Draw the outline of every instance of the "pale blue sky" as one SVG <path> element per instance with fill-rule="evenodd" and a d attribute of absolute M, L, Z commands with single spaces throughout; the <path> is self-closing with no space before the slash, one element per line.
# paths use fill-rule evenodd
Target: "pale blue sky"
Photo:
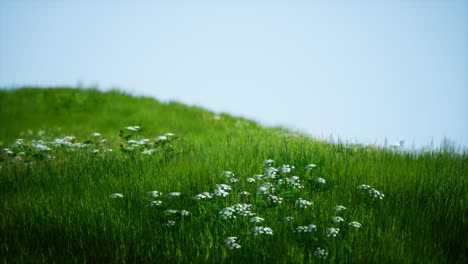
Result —
<path fill-rule="evenodd" d="M 223 111 L 253 119 L 268 125 L 283 125 L 319 137 L 334 137 L 381 144 L 386 137 L 391 142 L 399 138 L 405 139 L 407 145 L 425 146 L 433 139 L 437 145 L 444 136 L 468 147 L 468 1 L 443 0 L 349 1 L 97 1 L 59 1 L 0 0 L 0 87 L 76 85 L 79 81 L 85 86 L 98 85 L 102 88 L 118 87 L 134 93 L 154 96 L 162 100 L 176 100 L 190 104 L 196 104 L 218 112 Z"/>

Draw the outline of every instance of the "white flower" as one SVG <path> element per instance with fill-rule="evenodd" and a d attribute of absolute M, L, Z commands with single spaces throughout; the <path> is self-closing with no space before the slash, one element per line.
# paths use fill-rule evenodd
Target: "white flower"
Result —
<path fill-rule="evenodd" d="M 311 224 L 307 226 L 299 226 L 295 228 L 293 228 L 293 232 L 299 232 L 297 233 L 308 232 L 314 232 L 317 228 L 317 226 L 313 224 Z"/>
<path fill-rule="evenodd" d="M 270 194 L 270 195 L 267 196 L 267 199 L 270 203 L 275 204 L 281 204 L 283 200 L 281 197 L 275 196 Z"/>
<path fill-rule="evenodd" d="M 314 257 L 318 258 L 319 259 L 324 259 L 326 258 L 328 253 L 323 249 L 319 247 L 314 251 Z"/>
<path fill-rule="evenodd" d="M 340 223 L 344 221 L 344 219 L 342 217 L 338 216 L 335 217 L 334 218 L 333 216 L 332 221 L 336 223 Z"/>
<path fill-rule="evenodd" d="M 91 152 L 94 154 L 96 154 L 100 151 L 96 149 L 95 149 Z"/>
<path fill-rule="evenodd" d="M 216 184 L 216 189 L 220 189 L 226 191 L 230 191 L 232 190 L 231 186 L 224 184 Z"/>
<path fill-rule="evenodd" d="M 164 136 L 168 137 L 172 137 L 176 135 L 175 134 L 168 132 L 169 133 L 165 133 Z"/>
<path fill-rule="evenodd" d="M 257 216 L 255 217 L 250 218 L 250 222 L 252 222 L 256 223 L 264 221 L 264 218 L 262 218 Z"/>
<path fill-rule="evenodd" d="M 252 228 L 250 232 L 250 234 L 252 234 L 256 236 L 259 235 L 263 234 L 268 235 L 273 235 L 273 230 L 271 228 L 267 227 L 259 226 L 255 226 L 257 227 Z"/>
<path fill-rule="evenodd" d="M 314 164 L 307 164 L 309 165 L 305 166 L 306 171 L 308 169 L 312 169 L 318 167 Z"/>
<path fill-rule="evenodd" d="M 335 237 L 337 236 L 339 232 L 339 228 L 338 228 L 330 227 L 332 228 L 327 228 L 327 229 L 326 233 L 327 237 Z"/>
<path fill-rule="evenodd" d="M 220 212 L 221 217 L 225 219 L 229 219 L 236 218 L 235 214 L 236 212 L 234 208 L 230 207 L 225 207 L 227 208 L 222 209 Z"/>
<path fill-rule="evenodd" d="M 216 196 L 225 197 L 229 195 L 230 194 L 222 189 L 217 189 L 214 191 L 214 195 Z"/>
<path fill-rule="evenodd" d="M 371 186 L 369 185 L 363 184 L 358 186 L 355 188 L 362 190 L 366 190 L 371 188 Z"/>
<path fill-rule="evenodd" d="M 229 178 L 234 176 L 234 173 L 230 171 L 224 171 L 222 174 L 224 177 Z"/>
<path fill-rule="evenodd" d="M 178 213 L 182 216 L 187 216 L 191 213 L 185 210 L 182 210 Z"/>
<path fill-rule="evenodd" d="M 161 205 L 162 203 L 162 201 L 158 200 L 153 200 L 155 201 L 151 201 L 148 205 L 148 206 L 153 207 L 157 207 Z"/>
<path fill-rule="evenodd" d="M 349 222 L 348 225 L 356 228 L 360 228 L 362 225 L 360 223 L 356 221 L 351 221 L 353 222 Z"/>
<path fill-rule="evenodd" d="M 110 197 L 113 198 L 123 198 L 123 195 L 119 193 L 113 193 L 113 195 L 112 193 Z"/>
<path fill-rule="evenodd" d="M 141 128 L 138 126 L 129 126 L 125 128 L 128 130 L 133 131 L 137 131 Z"/>
<path fill-rule="evenodd" d="M 246 191 L 243 191 L 239 194 L 245 196 L 250 195 L 250 193 Z"/>
<path fill-rule="evenodd" d="M 37 151 L 49 151 L 52 150 L 48 147 L 44 145 L 40 144 L 35 144 L 35 147 Z"/>
<path fill-rule="evenodd" d="M 322 178 L 318 177 L 320 178 L 317 178 L 317 183 L 321 184 L 325 184 L 326 182 L 326 180 Z"/>
<path fill-rule="evenodd" d="M 16 148 L 24 144 L 23 143 L 24 140 L 20 138 L 21 139 L 16 139 L 12 145 L 12 148 Z"/>
<path fill-rule="evenodd" d="M 347 208 L 341 205 L 340 205 L 333 207 L 334 212 L 335 211 L 340 211 L 348 209 Z"/>
<path fill-rule="evenodd" d="M 300 197 L 297 201 L 296 199 L 295 205 L 299 207 L 300 208 L 307 208 L 309 206 L 313 205 L 313 203 L 309 201 L 305 200 L 301 198 Z"/>
<path fill-rule="evenodd" d="M 253 178 L 248 178 L 245 180 L 249 183 L 254 183 L 255 181 L 255 179 Z"/>
<path fill-rule="evenodd" d="M 163 225 L 169 227 L 172 226 L 173 226 L 177 223 L 174 221 L 170 220 L 168 221 Z"/>
<path fill-rule="evenodd" d="M 368 192 L 370 196 L 374 198 L 375 199 L 383 199 L 385 195 L 377 190 L 373 188 L 370 188 Z"/>
<path fill-rule="evenodd" d="M 289 216 L 285 217 L 282 219 L 284 222 L 289 222 L 295 219 L 293 218 L 295 217 Z"/>
<path fill-rule="evenodd" d="M 179 192 L 173 192 L 166 194 L 166 197 L 178 197 L 182 194 Z"/>
<path fill-rule="evenodd" d="M 262 165 L 265 167 L 267 167 L 271 166 L 274 162 L 274 160 L 270 159 L 266 159 L 268 160 L 263 161 Z"/>
<path fill-rule="evenodd" d="M 177 214 L 180 212 L 178 210 L 168 209 L 169 210 L 165 210 L 164 212 L 166 215 Z"/>
<path fill-rule="evenodd" d="M 264 173 L 263 178 L 268 179 L 275 179 L 277 175 L 278 171 L 276 168 L 270 167 L 266 167 Z"/>
<path fill-rule="evenodd" d="M 236 178 L 230 178 L 229 181 L 230 183 L 234 183 L 238 182 L 238 179 Z"/>
<path fill-rule="evenodd" d="M 213 196 L 209 193 L 207 192 L 203 192 L 199 194 L 197 194 L 194 198 L 194 199 L 199 200 L 207 199 L 211 199 L 212 197 Z"/>
<path fill-rule="evenodd" d="M 148 149 L 143 151 L 142 150 L 141 154 L 148 155 L 149 155 L 156 151 L 155 149 Z"/>
<path fill-rule="evenodd" d="M 99 137 L 102 135 L 100 133 L 94 132 L 96 133 L 92 133 L 91 136 L 94 137 Z"/>
<path fill-rule="evenodd" d="M 237 214 L 244 216 L 254 216 L 255 214 L 250 211 L 250 209 L 252 205 L 250 204 L 236 204 L 231 207 L 236 211 Z"/>
<path fill-rule="evenodd" d="M 162 194 L 162 193 L 158 191 L 154 190 L 155 191 L 151 191 L 147 192 L 148 195 L 153 197 L 156 198 L 163 195 Z"/>
<path fill-rule="evenodd" d="M 154 139 L 157 141 L 163 141 L 167 140 L 167 137 L 165 136 L 159 136 Z"/>
<path fill-rule="evenodd" d="M 294 170 L 294 166 L 287 165 L 283 165 L 278 169 L 282 172 L 280 173 L 290 173 L 293 168 Z"/>
<path fill-rule="evenodd" d="M 264 195 L 268 194 L 273 193 L 274 189 L 273 183 L 265 182 L 257 189 L 257 194 L 264 194 Z"/>
<path fill-rule="evenodd" d="M 255 174 L 255 178 L 258 180 L 260 180 L 265 176 L 261 174 L 257 174 L 256 176 Z"/>
<path fill-rule="evenodd" d="M 227 247 L 231 249 L 237 249 L 241 247 L 237 242 L 236 244 L 237 237 L 228 237 L 224 239 L 224 241 Z"/>

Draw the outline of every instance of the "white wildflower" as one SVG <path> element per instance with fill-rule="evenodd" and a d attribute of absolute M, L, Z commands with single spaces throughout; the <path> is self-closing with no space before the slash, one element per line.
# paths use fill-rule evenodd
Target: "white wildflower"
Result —
<path fill-rule="evenodd" d="M 131 131 L 137 131 L 141 128 L 138 126 L 129 126 L 125 128 L 128 130 Z"/>
<path fill-rule="evenodd" d="M 162 201 L 158 200 L 153 200 L 155 201 L 151 201 L 148 205 L 148 206 L 153 207 L 157 207 L 161 205 L 162 203 Z"/>
<path fill-rule="evenodd" d="M 265 175 L 259 174 L 258 174 L 254 176 L 257 180 L 262 180 L 264 176 Z"/>
<path fill-rule="evenodd" d="M 12 148 L 17 148 L 21 146 L 22 144 L 23 146 L 23 142 L 24 140 L 20 138 L 21 139 L 16 139 L 12 145 Z"/>
<path fill-rule="evenodd" d="M 113 195 L 112 193 L 110 197 L 113 198 L 123 198 L 123 195 L 119 193 L 113 193 Z"/>
<path fill-rule="evenodd" d="M 147 192 L 148 195 L 153 197 L 156 198 L 162 196 L 162 193 L 158 191 L 154 190 L 155 191 L 151 191 Z"/>
<path fill-rule="evenodd" d="M 307 208 L 309 206 L 313 205 L 313 202 L 308 201 L 301 198 L 300 197 L 297 201 L 296 199 L 295 205 L 299 207 L 300 208 Z"/>
<path fill-rule="evenodd" d="M 294 166 L 286 165 L 282 165 L 279 169 L 280 172 L 284 174 L 292 172 L 290 171 L 295 168 Z"/>
<path fill-rule="evenodd" d="M 91 136 L 94 137 L 99 137 L 102 135 L 100 133 L 94 132 L 96 133 L 92 133 Z"/>
<path fill-rule="evenodd" d="M 309 165 L 305 166 L 306 171 L 308 169 L 312 169 L 318 167 L 314 164 L 307 164 Z"/>
<path fill-rule="evenodd" d="M 168 209 L 169 210 L 165 210 L 164 213 L 167 215 L 177 214 L 180 212 L 178 210 Z"/>
<path fill-rule="evenodd" d="M 172 137 L 176 135 L 175 134 L 168 132 L 169 133 L 165 133 L 164 136 L 168 137 Z"/>
<path fill-rule="evenodd" d="M 254 216 L 255 214 L 250 211 L 250 208 L 253 206 L 250 204 L 234 204 L 236 205 L 231 206 L 236 212 L 238 214 L 242 216 Z"/>
<path fill-rule="evenodd" d="M 227 178 L 233 177 L 234 175 L 234 173 L 230 171 L 225 171 L 222 173 L 222 177 L 223 176 Z"/>
<path fill-rule="evenodd" d="M 326 180 L 322 178 L 318 177 L 320 178 L 317 178 L 317 183 L 321 184 L 325 184 L 326 182 Z"/>
<path fill-rule="evenodd" d="M 275 191 L 273 184 L 268 182 L 264 182 L 257 190 L 257 194 L 262 194 L 266 195 L 267 194 L 273 193 L 274 189 Z"/>
<path fill-rule="evenodd" d="M 250 193 L 246 191 L 243 191 L 239 194 L 245 196 L 251 195 L 250 194 Z"/>
<path fill-rule="evenodd" d="M 342 217 L 338 216 L 334 217 L 333 216 L 332 221 L 335 223 L 340 223 L 344 221 L 344 219 Z"/>
<path fill-rule="evenodd" d="M 211 199 L 212 197 L 213 196 L 209 193 L 207 192 L 203 192 L 199 194 L 198 193 L 195 197 L 194 195 L 194 199 L 199 200 L 207 199 Z"/>
<path fill-rule="evenodd" d="M 336 237 L 338 234 L 340 229 L 338 228 L 330 227 L 332 228 L 327 228 L 327 229 L 326 233 L 327 237 Z"/>
<path fill-rule="evenodd" d="M 182 194 L 179 192 L 171 192 L 167 194 L 166 193 L 166 197 L 178 197 Z"/>
<path fill-rule="evenodd" d="M 377 190 L 373 188 L 370 188 L 368 192 L 370 196 L 374 198 L 375 199 L 381 199 L 381 200 L 383 199 L 385 195 Z"/>
<path fill-rule="evenodd" d="M 274 160 L 270 159 L 266 159 L 268 160 L 263 161 L 262 165 L 265 167 L 267 167 L 271 166 L 274 162 Z"/>
<path fill-rule="evenodd" d="M 283 200 L 283 198 L 276 196 L 270 194 L 270 195 L 267 196 L 267 199 L 270 203 L 275 204 L 281 204 Z"/>
<path fill-rule="evenodd" d="M 265 221 L 263 220 L 265 219 L 257 216 L 254 217 L 250 218 L 250 222 L 257 223 Z"/>
<path fill-rule="evenodd" d="M 293 218 L 295 217 L 289 216 L 285 217 L 281 220 L 285 222 L 289 222 L 295 219 Z"/>
<path fill-rule="evenodd" d="M 355 188 L 362 190 L 366 190 L 371 188 L 371 186 L 369 185 L 363 184 L 358 186 Z"/>
<path fill-rule="evenodd" d="M 170 220 L 168 221 L 163 225 L 169 227 L 172 226 L 173 226 L 177 223 L 174 221 Z"/>
<path fill-rule="evenodd" d="M 95 149 L 91 152 L 94 154 L 100 153 L 99 152 L 99 150 Z"/>
<path fill-rule="evenodd" d="M 39 144 L 35 144 L 34 147 L 35 147 L 37 151 L 50 151 L 51 149 L 49 147 L 38 143 Z"/>
<path fill-rule="evenodd" d="M 256 180 L 253 178 L 248 178 L 245 180 L 249 183 L 254 183 Z"/>
<path fill-rule="evenodd" d="M 220 212 L 221 217 L 225 219 L 229 219 L 236 218 L 235 214 L 236 212 L 234 208 L 230 207 L 225 207 L 227 208 L 222 209 Z"/>
<path fill-rule="evenodd" d="M 186 216 L 190 215 L 190 212 L 189 212 L 185 210 L 181 210 L 180 212 L 179 210 L 179 214 L 182 216 Z"/>
<path fill-rule="evenodd" d="M 216 189 L 220 189 L 226 191 L 230 191 L 232 190 L 231 186 L 224 184 L 216 184 Z"/>
<path fill-rule="evenodd" d="M 335 211 L 340 211 L 348 209 L 347 208 L 341 205 L 340 205 L 333 207 L 334 212 Z"/>
<path fill-rule="evenodd" d="M 256 236 L 259 235 L 263 234 L 268 235 L 273 235 L 273 230 L 271 228 L 267 227 L 259 226 L 255 226 L 257 227 L 252 228 L 250 232 L 250 234 L 252 234 Z"/>
<path fill-rule="evenodd" d="M 227 247 L 231 249 L 239 249 L 241 246 L 236 242 L 237 238 L 238 237 L 228 237 L 224 239 L 224 241 Z"/>
<path fill-rule="evenodd" d="M 328 253 L 325 250 L 325 249 L 319 247 L 314 251 L 313 255 L 315 255 L 313 256 L 319 259 L 324 259 L 326 258 Z"/>
<path fill-rule="evenodd" d="M 215 189 L 214 193 L 213 193 L 215 196 L 224 197 L 228 196 L 230 194 L 222 189 Z"/>
<path fill-rule="evenodd" d="M 167 137 L 165 136 L 159 136 L 154 139 L 157 141 L 163 141 L 167 140 Z"/>
<path fill-rule="evenodd" d="M 229 181 L 229 183 L 237 183 L 238 181 L 238 179 L 236 178 L 230 178 Z"/>
<path fill-rule="evenodd" d="M 360 228 L 362 226 L 359 222 L 355 221 L 351 221 L 353 222 L 349 222 L 348 225 L 353 227 L 356 228 Z"/>
<path fill-rule="evenodd" d="M 144 155 L 149 155 L 156 151 L 156 149 L 148 149 L 143 151 L 140 153 Z"/>
<path fill-rule="evenodd" d="M 264 173 L 263 178 L 268 179 L 275 179 L 277 175 L 278 171 L 276 168 L 270 167 L 266 167 Z"/>
<path fill-rule="evenodd" d="M 293 232 L 303 233 L 308 232 L 312 232 L 316 231 L 317 227 L 316 225 L 312 224 L 311 224 L 307 226 L 299 226 L 295 228 L 293 228 Z"/>

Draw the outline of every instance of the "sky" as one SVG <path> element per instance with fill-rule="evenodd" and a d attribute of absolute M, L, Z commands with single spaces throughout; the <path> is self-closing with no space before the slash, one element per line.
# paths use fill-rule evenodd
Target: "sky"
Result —
<path fill-rule="evenodd" d="M 152 96 L 163 101 L 173 100 L 251 119 L 270 126 L 282 126 L 319 138 L 377 144 L 404 139 L 407 146 L 428 146 L 433 141 L 437 146 L 445 137 L 462 146 L 468 146 L 468 1 L 447 0 L 341 1 L 242 1 L 118 1 L 0 0 L 0 88 L 12 88 L 26 85 L 43 86 L 97 86 L 104 90 L 116 88 L 138 95 Z"/>

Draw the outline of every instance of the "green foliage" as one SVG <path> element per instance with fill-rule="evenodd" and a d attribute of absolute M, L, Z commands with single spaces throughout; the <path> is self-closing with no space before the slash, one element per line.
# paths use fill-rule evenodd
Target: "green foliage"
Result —
<path fill-rule="evenodd" d="M 436 152 L 406 152 L 359 145 L 332 145 L 280 129 L 264 128 L 253 122 L 224 114 L 218 115 L 198 107 L 191 107 L 175 102 L 159 102 L 151 98 L 133 97 L 117 91 L 101 92 L 96 90 L 24 88 L 0 91 L 0 234 L 0 259 L 4 262 L 159 262 L 211 263 L 234 262 L 303 263 L 318 262 L 371 263 L 466 263 L 468 259 L 468 154 L 446 149 Z M 224 219 L 220 211 L 238 204 L 251 204 L 250 211 L 265 220 L 259 223 L 251 222 L 249 217 L 237 215 L 236 219 Z M 193 197 L 202 192 L 214 193 L 217 184 L 229 184 L 232 188 L 225 197 L 198 200 Z M 257 193 L 260 186 L 269 182 L 275 187 L 274 196 L 282 198 L 281 204 L 267 194 Z M 262 165 L 265 159 L 274 159 L 274 168 L 280 169 L 274 179 L 265 177 L 268 164 Z M 271 227 L 273 235 L 252 235 L 255 226 Z M 302 209 L 296 204 L 299 197 L 314 204 Z M 325 259 L 316 258 L 317 247 L 324 249 L 328 255 Z M 330 227 L 341 228 L 336 237 L 326 235 Z M 305 231 L 312 223 L 318 228 L 312 232 L 296 232 L 301 225 Z M 283 164 L 294 166 L 289 173 L 280 171 Z M 351 220 L 362 224 L 361 228 L 350 227 Z M 345 222 L 333 223 L 332 218 L 341 216 Z M 342 211 L 332 210 L 337 204 L 348 208 Z M 238 237 L 234 242 L 225 243 L 226 237 Z M 181 192 L 180 197 L 165 196 L 172 192 Z M 115 193 L 123 194 L 122 198 L 110 198 Z M 181 215 L 180 210 L 188 210 L 189 216 Z M 232 171 L 234 175 L 223 175 L 223 171 Z M 303 169 L 313 162 L 317 167 Z M 170 209 L 178 210 L 177 214 L 168 214 Z M 299 181 L 290 179 L 294 175 L 299 176 Z M 231 248 L 237 242 L 241 248 Z M 370 187 L 355 188 L 363 184 Z M 246 190 L 250 195 L 241 195 Z M 147 194 L 155 190 L 160 193 Z M 134 129 L 127 126 L 141 126 Z M 378 194 L 385 194 L 382 200 Z"/>

